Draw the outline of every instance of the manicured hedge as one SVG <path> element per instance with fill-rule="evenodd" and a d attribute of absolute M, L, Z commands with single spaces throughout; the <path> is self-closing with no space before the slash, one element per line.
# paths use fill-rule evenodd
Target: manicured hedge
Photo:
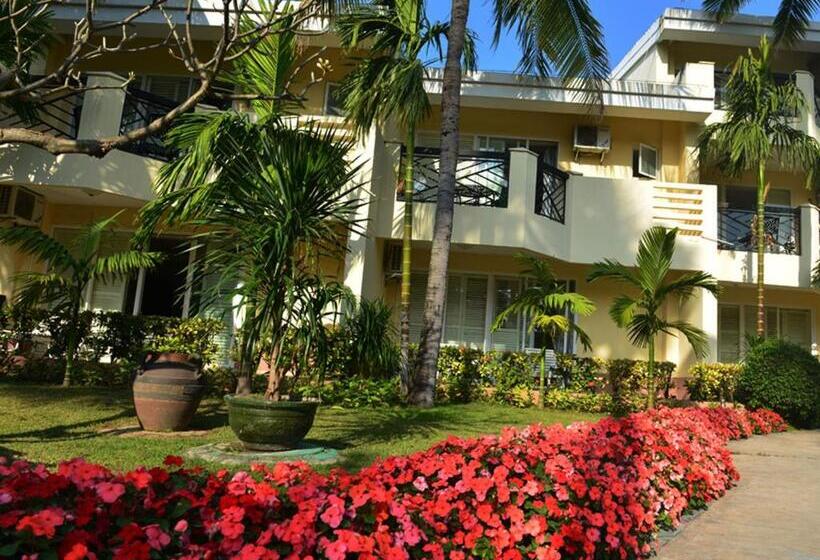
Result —
<path fill-rule="evenodd" d="M 776 413 L 725 409 L 664 409 L 567 427 L 538 425 L 474 439 L 451 438 L 426 451 L 382 460 L 353 475 L 340 470 L 322 476 L 303 464 L 285 464 L 233 474 L 181 468 L 179 458 L 167 458 L 165 468 L 141 469 L 119 475 L 77 459 L 53 469 L 20 461 L 0 466 L 0 557 L 53 553 L 68 559 L 113 557 L 118 559 L 181 558 L 297 559 L 302 558 L 433 558 L 541 558 L 634 558 L 650 554 L 652 537 L 660 528 L 676 526 L 682 514 L 721 496 L 738 479 L 726 440 L 785 428 Z"/>

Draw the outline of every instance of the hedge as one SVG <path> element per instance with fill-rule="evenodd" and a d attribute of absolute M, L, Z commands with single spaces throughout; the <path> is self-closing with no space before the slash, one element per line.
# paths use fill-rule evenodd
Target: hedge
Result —
<path fill-rule="evenodd" d="M 0 556 L 55 555 L 68 559 L 101 558 L 144 560 L 151 558 L 236 558 L 245 560 L 310 558 L 337 560 L 348 558 L 528 558 L 549 559 L 638 558 L 651 553 L 651 541 L 659 529 L 675 527 L 683 514 L 722 496 L 739 478 L 726 445 L 727 440 L 786 428 L 774 412 L 721 409 L 662 409 L 599 422 L 507 429 L 501 435 L 469 439 L 450 438 L 423 452 L 381 460 L 353 475 L 340 469 L 322 476 L 304 464 L 279 464 L 271 468 L 254 466 L 251 473 L 184 469 L 180 458 L 168 457 L 165 468 L 141 468 L 120 475 L 77 458 L 53 469 L 23 461 L 0 465 Z"/>

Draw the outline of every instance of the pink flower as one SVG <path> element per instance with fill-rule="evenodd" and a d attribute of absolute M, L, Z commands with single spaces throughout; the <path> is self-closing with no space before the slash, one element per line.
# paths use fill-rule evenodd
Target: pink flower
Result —
<path fill-rule="evenodd" d="M 189 526 L 187 520 L 183 519 L 181 519 L 175 524 L 174 529 L 174 531 L 177 532 L 181 533 L 187 531 Z"/>
<path fill-rule="evenodd" d="M 101 482 L 96 485 L 95 489 L 97 494 L 103 502 L 111 504 L 117 501 L 125 492 L 125 486 L 119 483 Z"/>
<path fill-rule="evenodd" d="M 170 544 L 171 540 L 170 536 L 161 529 L 159 525 L 155 524 L 144 527 L 146 536 L 149 546 L 156 550 L 161 550 Z"/>

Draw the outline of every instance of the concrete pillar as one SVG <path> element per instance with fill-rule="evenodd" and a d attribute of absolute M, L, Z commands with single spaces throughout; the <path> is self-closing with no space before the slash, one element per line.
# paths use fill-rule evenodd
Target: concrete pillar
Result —
<path fill-rule="evenodd" d="M 359 224 L 358 230 L 351 233 L 348 240 L 348 251 L 345 257 L 344 270 L 344 283 L 357 298 L 373 299 L 382 296 L 384 281 L 381 250 L 382 243 L 378 243 L 374 234 L 375 230 L 374 223 L 379 207 L 377 194 L 386 174 L 381 172 L 386 158 L 383 138 L 375 125 L 363 143 L 356 159 L 368 162 L 361 168 L 359 181 L 360 187 L 354 195 L 358 197 L 361 203 L 356 212 L 356 218 Z"/>
<path fill-rule="evenodd" d="M 811 204 L 802 204 L 800 208 L 800 278 L 799 283 L 801 287 L 809 287 L 811 283 L 812 270 L 820 257 L 820 239 L 819 235 L 820 229 L 820 213 L 815 205 Z"/>
<path fill-rule="evenodd" d="M 85 92 L 78 132 L 78 139 L 100 138 L 118 135 L 120 127 L 125 96 L 125 90 L 118 87 L 124 83 L 125 79 L 113 73 L 89 73 L 87 80 L 88 87 L 102 87 L 106 89 L 91 89 Z"/>
<path fill-rule="evenodd" d="M 806 106 L 802 112 L 798 117 L 798 123 L 797 128 L 810 135 L 816 139 L 820 139 L 820 133 L 815 116 L 816 111 L 815 102 L 814 77 L 811 73 L 804 71 L 795 71 L 794 76 L 796 84 L 803 94 Z"/>

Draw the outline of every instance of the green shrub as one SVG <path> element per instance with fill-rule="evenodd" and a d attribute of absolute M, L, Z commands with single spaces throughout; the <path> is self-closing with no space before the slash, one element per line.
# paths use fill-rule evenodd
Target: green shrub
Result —
<path fill-rule="evenodd" d="M 341 341 L 345 349 L 346 369 L 347 375 L 354 377 L 367 377 L 390 378 L 397 374 L 400 363 L 399 349 L 395 341 L 395 328 L 392 321 L 392 309 L 381 299 L 369 301 L 364 299 L 359 301 L 354 311 L 345 321 L 342 328 Z M 337 337 L 336 344 L 340 342 Z"/>
<path fill-rule="evenodd" d="M 537 354 L 528 354 L 520 352 L 508 352 L 490 351 L 482 355 L 479 360 L 479 375 L 483 388 L 480 392 L 480 398 L 490 401 L 520 407 L 527 407 L 533 404 L 532 391 L 536 386 L 534 376 L 535 368 L 540 365 L 541 356 Z"/>
<path fill-rule="evenodd" d="M 219 352 L 219 348 L 215 341 L 216 337 L 224 328 L 223 323 L 217 319 L 209 318 L 196 317 L 173 322 L 169 322 L 167 327 L 163 333 L 146 342 L 146 349 L 158 352 L 177 352 L 199 357 L 204 364 L 210 364 L 214 362 Z"/>
<path fill-rule="evenodd" d="M 481 375 L 479 366 L 484 352 L 480 350 L 463 347 L 442 346 L 440 350 L 438 361 L 437 397 L 441 400 L 457 403 L 466 403 L 479 399 L 481 392 Z"/>
<path fill-rule="evenodd" d="M 609 384 L 613 402 L 612 413 L 621 414 L 643 409 L 645 405 L 645 389 L 648 385 L 648 362 L 642 360 L 614 359 L 606 362 Z M 659 391 L 668 392 L 671 381 L 671 376 L 675 369 L 676 365 L 670 362 L 656 362 L 654 372 L 655 386 Z"/>
<path fill-rule="evenodd" d="M 579 392 L 569 389 L 552 389 L 546 392 L 545 399 L 545 407 L 549 408 L 565 410 L 575 410 L 585 412 L 605 413 L 611 411 L 613 404 L 612 397 L 607 393 L 599 393 Z"/>
<path fill-rule="evenodd" d="M 736 396 L 739 401 L 752 408 L 765 407 L 776 411 L 792 424 L 803 427 L 817 425 L 820 418 L 820 362 L 805 349 L 782 340 L 772 339 L 754 346 L 747 355 L 739 377 Z"/>
<path fill-rule="evenodd" d="M 606 369 L 608 361 L 602 358 L 577 356 L 570 354 L 558 354 L 556 357 L 558 372 L 564 379 L 569 389 L 574 391 L 601 392 L 607 389 L 608 385 Z"/>
<path fill-rule="evenodd" d="M 137 366 L 135 362 L 121 361 L 110 363 L 103 363 L 92 361 L 80 361 L 72 377 L 72 384 L 76 386 L 119 387 L 129 386 Z M 13 367 L 8 376 L 10 380 L 36 384 L 62 384 L 65 362 L 61 359 L 44 357 L 42 358 L 27 358 L 23 364 Z"/>
<path fill-rule="evenodd" d="M 323 404 L 341 406 L 347 408 L 380 407 L 400 404 L 399 387 L 398 378 L 384 379 L 359 377 L 337 378 L 318 387 L 313 384 L 304 384 L 295 388 L 295 392 L 303 398 L 320 398 Z"/>
<path fill-rule="evenodd" d="M 739 375 L 741 371 L 741 364 L 725 363 L 697 363 L 690 368 L 686 384 L 692 400 L 701 401 L 733 401 Z"/>

